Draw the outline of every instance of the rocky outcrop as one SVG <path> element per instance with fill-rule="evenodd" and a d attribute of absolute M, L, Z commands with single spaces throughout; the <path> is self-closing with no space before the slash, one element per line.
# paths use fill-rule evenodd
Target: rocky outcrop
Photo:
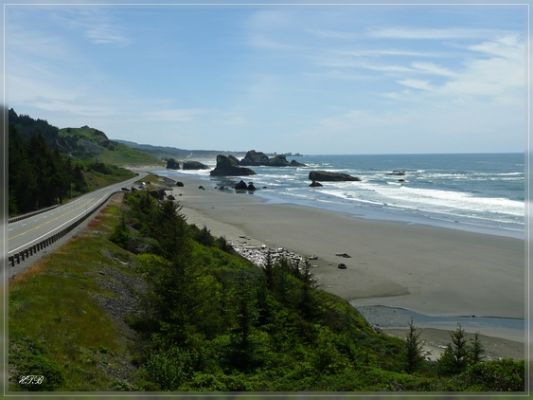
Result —
<path fill-rule="evenodd" d="M 210 173 L 211 176 L 241 176 L 254 175 L 255 173 L 253 170 L 239 166 L 239 160 L 233 156 L 217 155 L 217 164 L 214 170 L 213 169 Z"/>
<path fill-rule="evenodd" d="M 245 166 L 264 166 L 269 164 L 269 159 L 267 155 L 261 152 L 256 152 L 255 150 L 251 150 L 246 153 L 246 154 L 244 158 L 239 162 L 240 165 Z"/>
<path fill-rule="evenodd" d="M 179 163 L 175 159 L 172 158 L 168 159 L 167 160 L 166 169 L 174 169 L 176 170 L 180 168 Z"/>
<path fill-rule="evenodd" d="M 348 174 L 335 172 L 325 171 L 310 171 L 308 179 L 314 181 L 360 181 L 361 179 L 357 177 L 354 177 Z"/>
<path fill-rule="evenodd" d="M 406 174 L 405 170 L 394 170 L 390 173 L 387 174 L 389 175 L 400 176 L 404 176 Z"/>
<path fill-rule="evenodd" d="M 310 183 L 309 187 L 322 187 L 323 185 L 319 182 L 313 180 L 311 184 Z"/>
<path fill-rule="evenodd" d="M 177 181 L 176 184 L 177 187 L 184 187 L 184 186 L 183 182 L 179 181 Z"/>
<path fill-rule="evenodd" d="M 184 161 L 182 167 L 182 169 L 187 170 L 192 170 L 209 169 L 209 166 L 197 161 Z"/>
<path fill-rule="evenodd" d="M 256 189 L 256 188 L 253 183 L 254 182 L 249 182 L 247 188 L 248 191 L 255 191 Z"/>
<path fill-rule="evenodd" d="M 241 181 L 237 183 L 234 187 L 234 189 L 239 190 L 245 190 L 247 189 L 247 185 L 242 179 Z"/>
<path fill-rule="evenodd" d="M 269 166 L 280 167 L 290 166 L 290 162 L 288 161 L 284 155 L 276 155 L 269 160 Z"/>
<path fill-rule="evenodd" d="M 134 238 L 130 238 L 126 244 L 126 248 L 131 252 L 135 254 L 148 253 L 154 253 L 160 250 L 160 246 L 156 239 L 146 237 L 136 237 Z"/>
<path fill-rule="evenodd" d="M 299 166 L 304 166 L 306 165 L 293 160 L 290 162 L 287 160 L 285 155 L 277 155 L 271 158 L 269 158 L 266 154 L 261 152 L 256 152 L 255 150 L 251 150 L 246 153 L 244 158 L 239 162 L 239 165 L 246 166 L 270 166 L 274 167 Z"/>
<path fill-rule="evenodd" d="M 306 165 L 307 164 L 301 163 L 295 160 L 291 160 L 290 165 L 290 166 L 297 167 L 305 167 Z"/>

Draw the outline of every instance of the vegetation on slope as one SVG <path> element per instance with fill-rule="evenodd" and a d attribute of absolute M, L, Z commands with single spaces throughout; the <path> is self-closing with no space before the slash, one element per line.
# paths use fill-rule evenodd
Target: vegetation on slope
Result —
<path fill-rule="evenodd" d="M 92 159 L 100 162 L 123 165 L 128 164 L 155 164 L 160 163 L 158 159 L 147 153 L 118 142 L 114 141 L 108 139 L 104 132 L 98 130 L 87 126 L 77 128 L 64 128 L 59 130 L 59 136 L 68 143 L 71 150 L 71 154 L 75 157 L 85 159 Z"/>
<path fill-rule="evenodd" d="M 68 152 L 69 144 L 58 134 L 58 129 L 41 120 L 35 120 L 27 116 L 18 116 L 14 111 L 10 109 L 9 135 L 9 215 L 13 216 L 63 202 L 91 190 L 124 180 L 134 176 L 132 172 L 116 166 L 104 164 L 90 159 L 86 160 L 81 160 L 74 157 Z M 109 141 L 102 132 L 99 140 L 102 142 Z"/>
<path fill-rule="evenodd" d="M 477 391 L 521 390 L 524 386 L 524 364 L 512 360 L 486 361 L 457 358 L 464 353 L 456 348 L 459 338 L 452 343 L 447 361 L 441 364 L 418 359 L 413 363 L 405 341 L 375 332 L 348 302 L 316 288 L 307 265 L 297 266 L 284 261 L 260 269 L 234 253 L 224 239 L 212 237 L 208 230 L 186 224 L 175 202 L 155 200 L 146 190 L 127 194 L 123 207 L 110 206 L 88 233 L 50 256 L 35 270 L 11 285 L 10 304 L 10 363 L 13 389 L 28 389 L 17 383 L 17 375 L 31 373 L 49 376 L 48 385 L 34 389 L 81 390 L 246 391 L 288 391 L 305 390 L 328 391 Z"/>

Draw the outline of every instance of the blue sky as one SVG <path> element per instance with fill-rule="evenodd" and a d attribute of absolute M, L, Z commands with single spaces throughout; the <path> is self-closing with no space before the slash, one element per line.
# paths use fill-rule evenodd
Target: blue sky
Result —
<path fill-rule="evenodd" d="M 7 104 L 18 112 L 42 118 L 59 127 L 90 125 L 106 132 L 111 138 L 191 149 L 286 151 L 347 154 L 400 153 L 485 152 L 524 151 L 526 140 L 527 106 L 527 9 L 523 6 L 272 6 L 268 7 L 116 6 L 7 6 L 6 19 Z"/>

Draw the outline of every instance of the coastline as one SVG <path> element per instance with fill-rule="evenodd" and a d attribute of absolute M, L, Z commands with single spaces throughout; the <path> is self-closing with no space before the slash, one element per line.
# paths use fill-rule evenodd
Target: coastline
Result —
<path fill-rule="evenodd" d="M 525 296 L 524 242 L 518 239 L 398 222 L 361 219 L 311 207 L 282 204 L 269 204 L 257 196 L 246 193 L 227 193 L 215 189 L 213 184 L 207 186 L 205 179 L 181 173 L 179 178 L 186 186 L 173 188 L 173 194 L 183 207 L 182 212 L 190 223 L 208 227 L 215 236 L 224 236 L 236 246 L 260 246 L 264 244 L 272 248 L 283 247 L 305 256 L 318 256 L 317 260 L 312 261 L 312 270 L 321 288 L 347 300 L 356 307 L 378 305 L 392 308 L 397 307 L 435 316 L 471 315 L 504 318 L 524 318 Z M 481 327 L 475 330 L 485 335 L 523 342 L 517 332 Z M 352 258 L 338 258 L 337 253 L 348 253 Z M 337 269 L 337 263 L 347 264 L 347 270 Z M 206 190 L 197 189 L 202 184 Z"/>

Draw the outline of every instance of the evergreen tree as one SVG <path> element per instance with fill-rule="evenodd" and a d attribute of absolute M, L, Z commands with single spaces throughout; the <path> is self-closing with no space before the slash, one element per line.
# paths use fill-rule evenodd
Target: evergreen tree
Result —
<path fill-rule="evenodd" d="M 474 334 L 474 338 L 471 341 L 470 345 L 468 349 L 468 355 L 469 363 L 473 364 L 477 364 L 483 359 L 484 351 L 485 353 L 484 348 L 479 338 L 479 334 L 477 332 Z"/>
<path fill-rule="evenodd" d="M 233 330 L 231 338 L 231 364 L 240 370 L 246 370 L 252 367 L 253 357 L 253 351 L 252 344 L 250 340 L 251 327 L 255 319 L 256 309 L 253 301 L 252 290 L 248 278 L 241 272 L 238 283 L 238 291 L 236 295 L 237 308 L 236 317 L 236 326 Z"/>
<path fill-rule="evenodd" d="M 301 311 L 304 318 L 308 320 L 314 317 L 316 313 L 316 307 L 313 296 L 311 294 L 311 290 L 315 283 L 310 270 L 310 264 L 308 260 L 305 260 L 303 266 L 300 276 L 302 283 L 302 293 L 299 307 Z"/>
<path fill-rule="evenodd" d="M 264 267 L 264 271 L 266 278 L 266 282 L 268 290 L 272 291 L 274 287 L 273 266 L 272 258 L 270 250 L 270 248 L 267 253 Z"/>
<path fill-rule="evenodd" d="M 421 352 L 420 334 L 416 330 L 414 322 L 412 317 L 409 324 L 409 331 L 406 338 L 406 355 L 405 368 L 408 373 L 412 373 L 416 371 L 419 367 L 423 360 Z"/>
<path fill-rule="evenodd" d="M 467 363 L 467 344 L 464 331 L 459 324 L 458 327 L 451 335 L 452 343 L 449 344 L 439 360 L 438 365 L 438 369 L 441 374 L 456 374 L 464 371 Z"/>

